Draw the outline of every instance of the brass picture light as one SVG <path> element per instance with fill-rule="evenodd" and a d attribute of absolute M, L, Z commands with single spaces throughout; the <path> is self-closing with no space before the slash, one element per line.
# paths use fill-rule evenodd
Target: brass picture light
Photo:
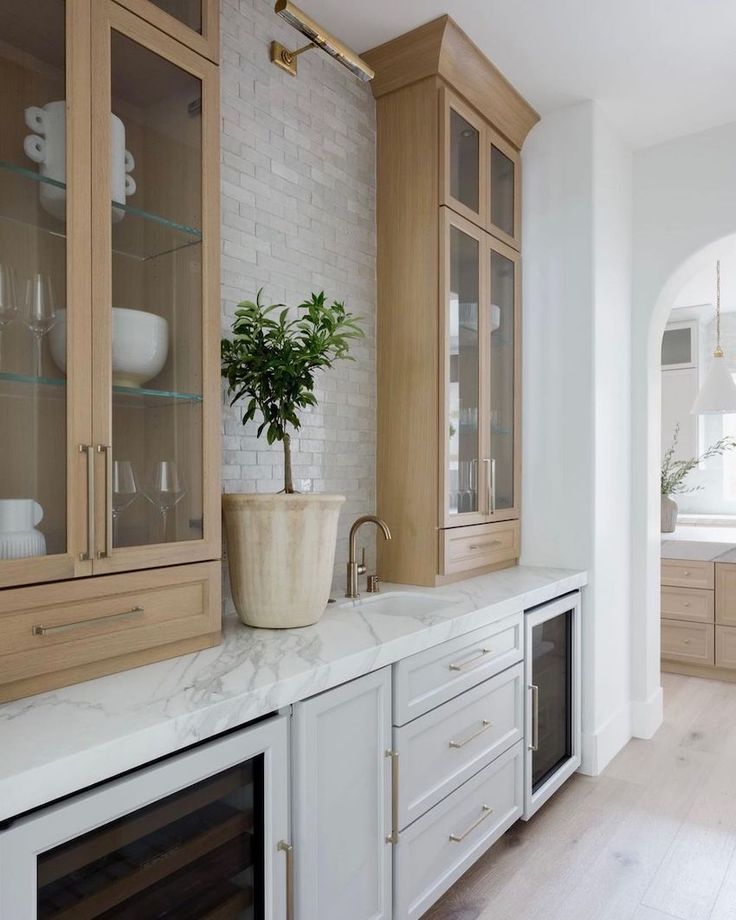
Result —
<path fill-rule="evenodd" d="M 374 71 L 355 53 L 319 25 L 289 0 L 277 0 L 274 11 L 286 21 L 310 40 L 309 44 L 292 52 L 277 41 L 271 43 L 271 61 L 292 75 L 297 76 L 297 56 L 315 47 L 320 47 L 341 63 L 362 81 L 370 81 L 374 76 Z"/>

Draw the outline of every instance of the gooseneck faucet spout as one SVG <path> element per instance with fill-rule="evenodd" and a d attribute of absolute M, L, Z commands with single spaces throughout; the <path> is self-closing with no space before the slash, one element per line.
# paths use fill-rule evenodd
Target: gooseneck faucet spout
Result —
<path fill-rule="evenodd" d="M 351 527 L 349 535 L 349 557 L 347 565 L 347 583 L 346 598 L 359 598 L 359 575 L 366 573 L 365 558 L 365 549 L 363 555 L 362 562 L 358 562 L 356 557 L 357 549 L 357 532 L 364 523 L 372 523 L 380 528 L 386 540 L 391 540 L 391 533 L 389 528 L 383 520 L 374 515 L 365 515 L 357 519 Z"/>

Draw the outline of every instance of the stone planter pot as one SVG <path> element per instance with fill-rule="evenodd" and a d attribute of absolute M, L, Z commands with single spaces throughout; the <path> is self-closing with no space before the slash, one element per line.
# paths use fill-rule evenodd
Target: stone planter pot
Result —
<path fill-rule="evenodd" d="M 328 603 L 333 574 L 339 515 L 344 496 L 311 494 L 292 495 L 224 494 L 223 499 L 224 524 L 231 588 L 236 609 L 242 622 L 250 626 L 268 628 L 289 628 L 311 625 L 320 619 Z"/>
<path fill-rule="evenodd" d="M 678 512 L 678 505 L 670 496 L 661 495 L 661 533 L 673 533 L 676 528 Z"/>

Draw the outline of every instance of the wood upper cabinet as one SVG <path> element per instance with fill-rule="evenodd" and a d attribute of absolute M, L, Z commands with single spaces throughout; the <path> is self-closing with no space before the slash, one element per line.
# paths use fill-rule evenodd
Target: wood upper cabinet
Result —
<path fill-rule="evenodd" d="M 521 425 L 520 148 L 537 115 L 447 16 L 363 54 L 377 74 L 371 86 L 377 99 L 378 371 L 378 512 L 392 527 L 393 541 L 379 546 L 379 574 L 388 581 L 434 585 L 516 562 L 519 552 Z"/>
<path fill-rule="evenodd" d="M 215 63 L 219 61 L 219 0 L 118 0 L 116 1 L 169 35 Z"/>
<path fill-rule="evenodd" d="M 0 450 L 0 613 L 5 613 L 2 588 L 220 559 L 219 463 L 219 76 L 215 64 L 113 0 L 9 0 L 0 11 L 0 314 L 0 415 L 6 436 Z"/>

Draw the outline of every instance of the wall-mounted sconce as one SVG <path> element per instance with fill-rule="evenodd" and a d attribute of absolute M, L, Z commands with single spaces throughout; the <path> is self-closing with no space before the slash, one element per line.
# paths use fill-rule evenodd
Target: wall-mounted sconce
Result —
<path fill-rule="evenodd" d="M 293 51 L 286 48 L 279 42 L 273 41 L 271 45 L 271 61 L 293 76 L 297 74 L 297 56 L 315 47 L 320 47 L 346 67 L 361 80 L 370 81 L 374 76 L 374 71 L 355 53 L 319 25 L 289 0 L 277 0 L 273 11 L 309 39 L 310 43 L 303 47 Z"/>

